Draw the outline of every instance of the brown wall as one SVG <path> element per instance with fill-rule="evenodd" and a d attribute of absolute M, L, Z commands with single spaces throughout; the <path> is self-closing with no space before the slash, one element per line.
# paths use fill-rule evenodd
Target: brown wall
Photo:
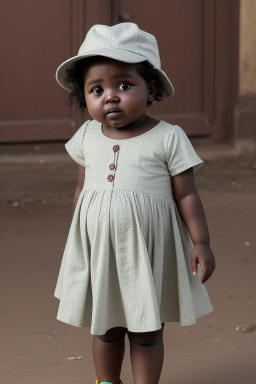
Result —
<path fill-rule="evenodd" d="M 256 94 L 256 0 L 241 0 L 240 11 L 240 53 L 239 68 L 239 85 L 240 95 L 252 94 Z"/>
<path fill-rule="evenodd" d="M 239 104 L 236 106 L 235 115 L 234 136 L 235 140 L 248 140 L 256 142 L 256 4 L 255 0 L 240 0 L 240 44 L 239 67 Z"/>

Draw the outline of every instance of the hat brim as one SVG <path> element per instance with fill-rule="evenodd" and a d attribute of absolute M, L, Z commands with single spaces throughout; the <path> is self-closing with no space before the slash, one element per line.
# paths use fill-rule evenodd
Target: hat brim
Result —
<path fill-rule="evenodd" d="M 174 88 L 170 80 L 164 71 L 160 69 L 154 67 L 158 72 L 161 79 L 164 85 L 163 92 L 163 97 L 172 97 L 174 94 Z"/>
<path fill-rule="evenodd" d="M 133 64 L 142 62 L 148 60 L 143 56 L 139 55 L 123 49 L 120 55 L 120 48 L 116 49 L 117 48 L 107 48 L 105 49 L 98 50 L 88 52 L 85 54 L 79 54 L 65 61 L 57 68 L 56 75 L 56 79 L 59 84 L 65 89 L 70 92 L 71 90 L 69 86 L 66 81 L 66 70 L 72 68 L 73 64 L 83 59 L 95 56 L 101 56 L 106 57 L 123 62 L 129 63 Z M 164 86 L 163 93 L 163 97 L 169 97 L 173 96 L 174 92 L 173 86 L 165 72 L 158 68 L 154 67 L 159 73 L 160 77 L 163 82 Z"/>

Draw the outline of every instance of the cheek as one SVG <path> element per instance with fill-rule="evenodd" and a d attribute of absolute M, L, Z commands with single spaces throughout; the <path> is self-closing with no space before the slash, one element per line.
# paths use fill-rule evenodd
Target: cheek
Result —
<path fill-rule="evenodd" d="M 123 103 L 126 104 L 130 111 L 133 111 L 142 109 L 147 107 L 148 97 L 146 93 L 144 92 L 135 92 L 132 94 L 128 95 L 123 98 Z"/>
<path fill-rule="evenodd" d="M 135 112 L 137 111 L 139 113 L 143 112 L 147 107 L 147 99 L 145 99 L 144 97 L 140 99 L 138 97 L 134 102 L 130 103 L 129 108 L 129 109 L 131 112 Z"/>
<path fill-rule="evenodd" d="M 95 104 L 93 104 L 87 101 L 87 108 L 88 112 L 92 118 L 98 118 L 99 116 L 99 112 L 97 108 L 96 109 Z"/>
<path fill-rule="evenodd" d="M 90 95 L 85 98 L 86 100 L 88 111 L 97 111 L 98 107 L 99 109 L 99 104 L 98 100 L 93 99 Z"/>

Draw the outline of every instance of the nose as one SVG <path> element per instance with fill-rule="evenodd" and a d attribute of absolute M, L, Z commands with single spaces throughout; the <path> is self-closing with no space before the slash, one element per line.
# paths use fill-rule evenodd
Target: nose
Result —
<path fill-rule="evenodd" d="M 109 93 L 106 97 L 104 101 L 106 103 L 104 104 L 118 103 L 120 100 L 118 96 L 112 93 Z"/>

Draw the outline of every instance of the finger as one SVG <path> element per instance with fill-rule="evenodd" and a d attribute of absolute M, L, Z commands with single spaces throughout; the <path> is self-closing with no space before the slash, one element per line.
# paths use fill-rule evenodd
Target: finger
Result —
<path fill-rule="evenodd" d="M 212 272 L 209 271 L 211 270 L 205 270 L 201 277 L 201 283 L 203 284 L 208 280 L 212 273 Z"/>
<path fill-rule="evenodd" d="M 197 266 L 198 258 L 196 257 L 192 257 L 191 262 L 192 268 L 192 272 L 193 276 L 195 276 L 197 272 Z"/>
<path fill-rule="evenodd" d="M 204 282 L 207 280 L 205 280 L 207 276 L 207 267 L 205 265 L 201 265 L 202 272 L 201 279 L 201 283 L 204 284 Z"/>

